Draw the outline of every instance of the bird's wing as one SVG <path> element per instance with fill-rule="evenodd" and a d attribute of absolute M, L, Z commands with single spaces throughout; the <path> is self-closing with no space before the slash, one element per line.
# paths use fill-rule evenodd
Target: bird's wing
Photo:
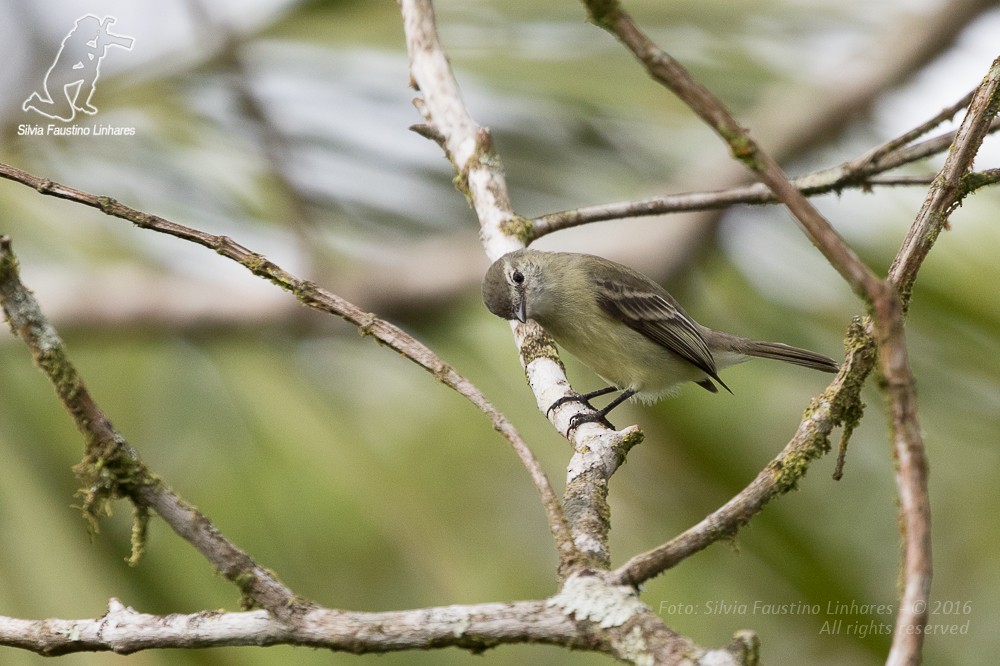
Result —
<path fill-rule="evenodd" d="M 704 338 L 696 325 L 670 297 L 610 280 L 594 278 L 598 305 L 604 312 L 694 365 L 725 387 L 717 372 L 716 364 Z"/>

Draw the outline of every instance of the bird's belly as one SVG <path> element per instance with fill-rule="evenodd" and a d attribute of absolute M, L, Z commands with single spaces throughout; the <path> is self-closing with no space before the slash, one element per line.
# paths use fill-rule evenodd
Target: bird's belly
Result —
<path fill-rule="evenodd" d="M 609 383 L 621 389 L 633 388 L 640 399 L 653 400 L 676 389 L 678 385 L 690 381 L 697 381 L 707 378 L 706 373 L 689 362 L 639 333 L 625 327 L 618 335 L 620 339 L 616 345 L 602 337 L 598 339 L 592 335 L 581 335 L 579 330 L 567 339 L 557 335 L 552 335 L 562 347 Z"/>

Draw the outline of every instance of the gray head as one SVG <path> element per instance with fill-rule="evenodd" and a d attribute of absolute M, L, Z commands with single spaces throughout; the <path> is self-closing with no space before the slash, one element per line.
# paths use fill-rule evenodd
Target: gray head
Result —
<path fill-rule="evenodd" d="M 521 249 L 507 254 L 493 263 L 486 273 L 482 284 L 483 300 L 488 309 L 494 314 L 506 320 L 517 320 L 523 323 L 528 318 L 526 292 L 539 268 L 531 259 L 535 251 Z"/>

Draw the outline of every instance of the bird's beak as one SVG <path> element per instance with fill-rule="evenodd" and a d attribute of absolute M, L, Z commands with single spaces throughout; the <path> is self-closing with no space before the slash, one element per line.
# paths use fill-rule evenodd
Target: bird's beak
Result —
<path fill-rule="evenodd" d="M 526 313 L 526 300 L 522 297 L 518 305 L 515 315 L 518 321 L 525 324 L 527 318 Z"/>

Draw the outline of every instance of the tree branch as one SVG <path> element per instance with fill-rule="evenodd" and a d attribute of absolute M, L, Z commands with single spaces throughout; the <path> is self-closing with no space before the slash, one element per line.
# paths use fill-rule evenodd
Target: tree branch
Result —
<path fill-rule="evenodd" d="M 260 254 L 252 251 L 227 237 L 210 234 L 126 206 L 109 197 L 97 196 L 38 177 L 6 164 L 0 164 L 0 176 L 34 188 L 41 193 L 96 208 L 109 215 L 127 220 L 139 227 L 163 233 L 204 246 L 242 265 L 253 273 L 294 294 L 300 302 L 314 309 L 338 316 L 356 325 L 362 334 L 369 335 L 431 373 L 440 381 L 465 397 L 489 418 L 492 425 L 511 445 L 528 472 L 543 502 L 549 525 L 559 551 L 564 557 L 573 552 L 572 541 L 558 499 L 540 464 L 509 420 L 490 403 L 477 387 L 444 362 L 429 348 L 402 330 L 330 292 L 289 273 Z"/>
<path fill-rule="evenodd" d="M 578 569 L 565 577 L 557 602 L 579 620 L 595 620 L 589 613 L 594 610 L 620 609 L 620 622 L 660 664 L 685 663 L 698 652 L 690 641 L 667 628 L 664 622 L 634 596 L 634 590 L 613 585 L 602 572 L 609 567 L 607 481 L 624 459 L 628 450 L 642 439 L 636 427 L 617 433 L 599 424 L 587 424 L 575 430 L 571 438 L 575 452 L 568 468 L 564 504 L 577 548 L 587 559 L 576 566 L 599 570 L 581 576 Z M 530 222 L 512 213 L 499 155 L 493 151 L 487 130 L 478 126 L 468 113 L 438 37 L 431 0 L 402 0 L 401 4 L 413 81 L 424 97 L 416 103 L 426 121 L 420 132 L 438 143 L 452 162 L 461 188 L 466 193 L 479 218 L 482 241 L 491 260 L 524 245 L 530 233 Z M 529 384 L 543 414 L 556 399 L 571 392 L 553 341 L 533 322 L 511 326 Z M 554 411 L 548 416 L 560 432 L 566 431 L 571 414 L 582 410 L 577 403 Z M 637 663 L 645 658 L 629 649 L 615 655 Z M 745 648 L 738 654 L 739 664 L 756 658 Z M 627 602 L 620 606 L 622 589 L 627 589 Z M 617 600 L 606 606 L 609 597 Z"/>
<path fill-rule="evenodd" d="M 750 167 L 789 209 L 805 231 L 858 296 L 870 304 L 891 420 L 893 450 L 897 460 L 897 482 L 900 492 L 904 545 L 903 571 L 904 585 L 889 663 L 896 664 L 919 664 L 931 576 L 929 504 L 926 479 L 927 465 L 917 419 L 914 380 L 908 364 L 903 325 L 904 301 L 908 301 L 911 270 L 896 265 L 912 266 L 912 276 L 947 219 L 947 214 L 964 195 L 960 187 L 998 106 L 994 88 L 999 69 L 996 62 L 977 92 L 940 177 L 940 187 L 932 187 L 928 200 L 901 249 L 902 260 L 893 265 L 893 273 L 904 276 L 902 282 L 882 281 L 865 265 L 784 175 L 774 161 L 764 153 L 711 93 L 692 78 L 681 65 L 651 42 L 616 1 L 585 0 L 595 22 L 617 36 L 646 67 L 652 77 L 673 91 L 728 143 L 735 157 Z M 727 525 L 736 528 L 743 515 L 729 504 L 720 510 L 734 517 Z M 975 109 L 982 109 L 986 119 L 965 129 Z M 656 552 L 660 566 L 667 561 L 668 543 Z M 633 565 L 641 570 L 642 560 Z M 969 142 L 959 140 L 968 134 Z"/>
<path fill-rule="evenodd" d="M 788 179 L 774 159 L 758 145 L 721 102 L 705 87 L 693 78 L 682 65 L 648 38 L 616 0 L 584 0 L 594 22 L 617 37 L 645 67 L 652 78 L 669 89 L 679 98 L 727 143 L 734 158 L 741 162 L 763 182 L 788 209 L 812 241 L 860 298 L 872 303 L 879 291 L 887 287 L 860 259 L 809 201 Z"/>
<path fill-rule="evenodd" d="M 453 164 L 459 188 L 466 194 L 480 222 L 480 235 L 487 255 L 492 260 L 525 245 L 531 233 L 531 222 L 512 211 L 500 158 L 493 149 L 489 131 L 477 125 L 467 110 L 437 33 L 431 0 L 403 0 L 401 4 L 413 82 L 422 95 L 415 103 L 426 121 L 420 132 L 439 143 Z M 576 453 L 570 464 L 564 501 L 576 547 L 589 558 L 591 567 L 607 568 L 609 560 L 607 541 L 607 480 L 624 458 L 624 454 L 642 438 L 636 427 L 616 433 L 597 423 L 575 429 L 571 439 Z M 512 325 L 515 341 L 530 386 L 543 413 L 559 398 L 573 394 L 554 344 L 534 322 Z M 570 403 L 548 415 L 559 432 L 566 433 L 570 417 L 586 408 L 577 403 Z"/>
<path fill-rule="evenodd" d="M 634 639 L 631 626 L 619 623 L 607 612 L 592 608 L 577 619 L 564 609 L 565 598 L 547 600 L 446 606 L 414 610 L 382 612 L 351 612 L 315 607 L 306 611 L 295 624 L 282 623 L 264 611 L 235 613 L 207 612 L 161 616 L 138 612 L 111 598 L 107 613 L 102 618 L 27 620 L 0 616 L 0 644 L 52 656 L 88 651 L 127 654 L 154 648 L 206 648 L 210 647 L 296 645 L 357 654 L 458 647 L 477 654 L 501 644 L 538 643 L 602 652 L 627 660 L 647 656 L 648 663 L 690 666 L 733 666 L 756 663 L 756 644 L 754 638 L 740 631 L 726 649 L 712 650 L 698 648 L 685 639 L 666 640 L 647 647 Z"/>
<path fill-rule="evenodd" d="M 298 278 L 227 237 L 210 235 L 0 164 L 0 174 L 46 194 L 89 205 L 138 225 L 209 247 L 296 295 L 305 305 L 340 316 L 417 363 L 476 404 L 514 447 L 540 493 L 559 552 L 564 585 L 551 600 L 379 613 L 357 613 L 324 609 L 303 601 L 223 537 L 207 519 L 175 495 L 147 468 L 94 402 L 66 357 L 60 340 L 20 281 L 8 238 L 0 236 L 0 295 L 13 329 L 23 337 L 87 439 L 87 456 L 77 470 L 88 482 L 87 509 L 121 494 L 133 498 L 142 520 L 147 507 L 155 509 L 182 536 L 205 553 L 252 600 L 274 613 L 218 613 L 162 617 L 139 614 L 114 600 L 101 620 L 48 620 L 36 623 L 0 617 L 0 642 L 51 655 L 87 649 L 127 653 L 187 639 L 184 647 L 289 643 L 360 652 L 457 646 L 477 652 L 500 643 L 534 641 L 602 651 L 627 660 L 667 663 L 748 663 L 757 658 L 752 638 L 740 637 L 725 651 L 706 651 L 670 629 L 638 599 L 632 587 L 741 527 L 771 499 L 793 488 L 811 461 L 829 450 L 828 433 L 843 424 L 846 438 L 861 415 L 860 390 L 878 355 L 891 424 L 904 546 L 901 604 L 889 664 L 918 664 L 931 577 L 930 523 L 926 458 L 918 424 L 914 381 L 908 362 L 903 323 L 917 271 L 956 206 L 973 189 L 1000 178 L 1000 170 L 971 174 L 972 161 L 1000 106 L 1000 58 L 995 62 L 982 86 L 976 90 L 948 157 L 884 282 L 874 274 L 805 198 L 811 184 L 789 180 L 714 96 L 641 32 L 615 0 L 585 0 L 595 21 L 615 34 L 646 66 L 652 76 L 685 100 L 728 144 L 734 156 L 756 173 L 763 183 L 746 188 L 632 202 L 633 214 L 659 206 L 723 207 L 735 197 L 765 197 L 784 203 L 820 250 L 870 309 L 873 318 L 852 324 L 845 362 L 832 385 L 812 402 L 793 439 L 743 492 L 688 531 L 608 574 L 606 483 L 641 435 L 634 427 L 615 433 L 591 423 L 576 431 L 563 510 L 536 460 L 511 424 L 469 383 L 408 334 L 328 292 Z M 427 123 L 424 134 L 440 143 L 458 172 L 457 181 L 477 211 L 487 254 L 493 259 L 547 231 L 581 222 L 548 215 L 531 224 L 512 212 L 500 164 L 487 129 L 478 127 L 467 112 L 438 39 L 430 0 L 401 0 L 414 81 L 425 95 L 416 102 Z M 534 324 L 514 326 L 515 341 L 541 411 L 570 389 L 552 341 Z M 904 148 L 922 131 L 920 127 L 854 161 L 810 176 L 829 178 L 828 189 L 875 182 L 893 159 L 912 160 L 919 150 L 942 149 L 942 137 Z M 579 407 L 556 410 L 550 418 L 561 431 Z M 239 624 L 234 632 L 217 631 L 227 622 Z M 587 566 L 600 570 L 596 575 L 579 573 Z"/>
<path fill-rule="evenodd" d="M 996 118 L 999 105 L 997 90 L 1000 73 L 1000 57 L 993 63 L 986 77 L 974 93 L 966 115 L 954 136 L 949 154 L 903 243 L 902 247 L 890 267 L 888 279 L 893 283 L 903 299 L 904 306 L 908 307 L 913 284 L 920 266 L 941 231 L 946 228 L 949 215 L 961 202 L 970 189 L 970 182 L 963 180 L 970 174 L 974 159 L 986 135 L 991 132 L 1000 121 Z"/>
<path fill-rule="evenodd" d="M 740 204 L 760 205 L 778 203 L 778 199 L 765 184 L 759 182 L 720 190 L 659 195 L 637 200 L 589 206 L 542 215 L 532 220 L 531 239 L 536 239 L 553 232 L 593 222 L 694 211 L 717 210 Z M 910 138 L 914 131 L 925 132 L 926 123 L 854 159 L 835 167 L 820 169 L 792 179 L 791 183 L 805 196 L 814 196 L 856 188 L 865 190 L 877 186 L 912 185 L 929 185 L 929 178 L 920 176 L 879 176 L 888 171 L 948 150 L 958 130 L 914 144 L 898 143 L 901 138 Z M 947 112 L 949 118 L 968 103 L 971 93 L 962 100 L 963 106 L 953 105 L 931 120 L 938 125 L 943 114 Z M 1000 119 L 990 124 L 989 133 L 1000 131 Z M 996 180 L 991 178 L 987 183 L 995 184 Z"/>
<path fill-rule="evenodd" d="M 593 21 L 617 37 L 646 68 L 651 77 L 669 89 L 683 101 L 728 144 L 734 157 L 745 164 L 785 204 L 813 242 L 858 295 L 870 303 L 879 303 L 889 288 L 863 263 L 825 219 L 787 178 L 773 159 L 757 145 L 726 108 L 709 90 L 699 83 L 674 59 L 646 36 L 616 0 L 584 0 Z M 633 559 L 615 573 L 615 579 L 637 583 L 660 572 L 680 553 L 699 549 L 719 538 L 732 534 L 775 495 L 790 489 L 805 472 L 810 462 L 830 448 L 826 437 L 834 426 L 843 423 L 849 433 L 860 414 L 860 387 L 872 365 L 866 361 L 871 352 L 859 349 L 859 363 L 846 363 L 823 401 L 821 396 L 800 424 L 799 433 L 775 464 L 769 465 L 747 489 L 718 511 L 715 517 L 726 521 L 720 526 L 711 516 L 691 530 L 681 542 L 673 541 Z"/>
<path fill-rule="evenodd" d="M 831 450 L 829 435 L 837 426 L 843 426 L 846 435 L 861 418 L 863 409 L 860 392 L 865 380 L 877 361 L 874 341 L 865 333 L 861 319 L 853 322 L 847 338 L 847 353 L 838 375 L 826 390 L 811 401 L 793 437 L 783 449 L 755 478 L 749 485 L 718 509 L 690 528 L 658 547 L 633 557 L 611 573 L 615 582 L 637 586 L 672 567 L 691 555 L 722 539 L 731 538 L 773 499 L 795 489 L 811 463 Z"/>
<path fill-rule="evenodd" d="M 891 650 L 886 664 L 898 666 L 919 664 L 923 640 L 922 627 L 926 624 L 932 572 L 930 506 L 927 484 L 928 466 L 917 416 L 915 384 L 908 366 L 902 332 L 902 317 L 909 303 L 917 273 L 934 242 L 947 226 L 949 217 L 968 192 L 965 177 L 971 170 L 973 161 L 1000 107 L 1000 58 L 997 58 L 973 97 L 945 163 L 934 182 L 889 271 L 889 280 L 901 298 L 889 306 L 899 308 L 882 332 L 881 348 L 882 368 L 889 405 L 892 445 L 896 463 L 896 479 L 900 500 L 900 524 L 903 535 L 902 595 Z"/>
<path fill-rule="evenodd" d="M 539 601 L 439 607 L 416 610 L 375 613 L 349 612 L 316 607 L 310 608 L 293 624 L 283 623 L 264 611 L 235 613 L 207 612 L 163 616 L 140 613 L 111 598 L 106 615 L 96 619 L 65 619 L 28 620 L 0 617 L 0 644 L 25 649 L 48 657 L 84 651 L 110 651 L 123 655 L 154 648 L 200 648 L 230 646 L 300 645 L 358 654 L 456 646 L 478 652 L 503 643 L 539 642 L 577 648 L 594 647 L 595 638 L 589 639 L 563 611 Z"/>
<path fill-rule="evenodd" d="M 84 511 L 93 526 L 109 500 L 124 496 L 130 497 L 137 507 L 137 527 L 133 539 L 133 564 L 142 551 L 146 510 L 154 509 L 175 532 L 194 546 L 218 570 L 242 590 L 245 605 L 256 604 L 285 619 L 311 605 L 299 599 L 272 574 L 222 535 L 210 520 L 178 496 L 143 464 L 136 450 L 131 447 L 92 398 L 83 381 L 66 355 L 62 339 L 45 318 L 32 294 L 20 281 L 17 261 L 8 237 L 0 235 L 0 303 L 13 332 L 29 347 L 37 364 L 52 382 L 61 401 L 73 417 L 85 440 L 85 455 L 74 471 L 84 483 Z"/>

